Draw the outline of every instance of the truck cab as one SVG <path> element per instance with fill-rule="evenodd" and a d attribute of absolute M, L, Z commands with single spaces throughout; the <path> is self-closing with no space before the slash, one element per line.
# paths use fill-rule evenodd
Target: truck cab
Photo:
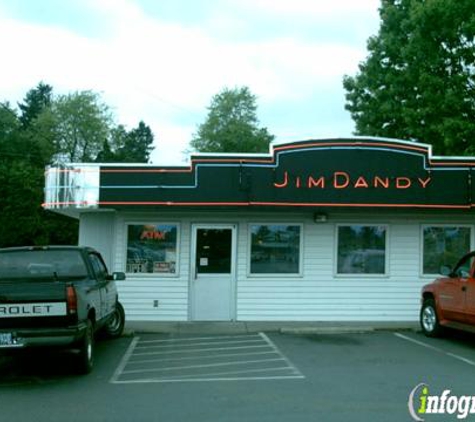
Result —
<path fill-rule="evenodd" d="M 440 335 L 443 331 L 444 327 L 452 328 L 475 332 L 475 251 L 467 254 L 460 259 L 453 269 L 446 267 L 441 268 L 442 277 L 438 278 L 431 283 L 424 286 L 422 290 L 422 303 L 420 315 L 420 321 L 421 327 L 425 335 L 432 337 Z"/>

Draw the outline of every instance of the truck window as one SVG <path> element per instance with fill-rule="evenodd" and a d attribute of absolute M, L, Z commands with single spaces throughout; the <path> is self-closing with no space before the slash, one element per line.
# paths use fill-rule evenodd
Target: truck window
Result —
<path fill-rule="evenodd" d="M 107 270 L 105 266 L 101 260 L 97 255 L 93 253 L 89 255 L 90 261 L 92 265 L 94 272 L 98 280 L 103 280 L 106 278 L 107 274 Z"/>
<path fill-rule="evenodd" d="M 73 278 L 82 278 L 87 276 L 87 269 L 83 259 L 79 251 L 75 250 L 62 250 L 47 249 L 41 250 L 4 251 L 0 253 L 0 281 L 4 280 L 21 279 L 34 281 L 39 279 L 52 278 L 59 280 L 65 280 Z"/>

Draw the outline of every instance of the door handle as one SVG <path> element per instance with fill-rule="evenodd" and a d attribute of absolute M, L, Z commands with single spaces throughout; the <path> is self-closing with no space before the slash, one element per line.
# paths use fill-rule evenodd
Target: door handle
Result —
<path fill-rule="evenodd" d="M 466 286 L 462 286 L 461 290 L 464 292 L 468 289 L 467 288 Z"/>

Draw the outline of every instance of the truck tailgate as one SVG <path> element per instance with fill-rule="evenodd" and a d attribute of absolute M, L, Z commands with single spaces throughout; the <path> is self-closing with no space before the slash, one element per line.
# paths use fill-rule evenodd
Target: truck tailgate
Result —
<path fill-rule="evenodd" d="M 10 283 L 3 281 L 0 285 L 0 329 L 32 328 L 38 326 L 66 326 L 71 322 L 67 312 L 66 293 L 66 284 L 59 282 L 28 282 L 24 283 L 16 281 Z"/>

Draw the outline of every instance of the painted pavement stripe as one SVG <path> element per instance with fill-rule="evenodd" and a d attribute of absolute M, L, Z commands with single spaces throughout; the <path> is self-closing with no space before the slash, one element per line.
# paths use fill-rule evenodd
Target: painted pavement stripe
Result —
<path fill-rule="evenodd" d="M 266 343 L 265 345 L 245 346 L 226 347 L 212 348 L 203 348 L 183 350 L 157 351 L 159 352 L 148 352 L 134 353 L 134 356 L 159 355 L 170 354 L 181 354 L 201 352 L 219 351 L 230 350 L 243 350 L 247 349 L 266 348 L 270 348 Z"/>
<path fill-rule="evenodd" d="M 193 356 L 174 358 L 155 359 L 135 360 L 130 359 L 128 363 L 129 365 L 159 362 L 176 361 L 196 360 L 201 359 L 211 359 L 227 357 L 235 357 L 248 356 L 265 355 L 276 354 L 276 351 L 267 351 L 263 352 L 259 352 L 239 353 L 225 353 L 213 355 L 201 356 Z"/>
<path fill-rule="evenodd" d="M 290 361 L 287 357 L 283 355 L 280 351 L 265 333 L 259 333 L 261 337 L 265 340 L 270 347 L 271 347 L 279 354 L 289 367 L 290 367 L 297 373 L 303 376 L 297 368 Z"/>
<path fill-rule="evenodd" d="M 171 342 L 175 343 L 192 341 L 211 340 L 231 339 L 244 338 L 252 338 L 259 337 L 258 333 L 253 335 L 240 335 L 218 336 L 198 337 L 176 338 L 169 339 L 147 340 L 141 340 L 140 344 L 155 343 L 160 343 Z"/>
<path fill-rule="evenodd" d="M 245 374 L 264 373 L 278 372 L 289 370 L 292 368 L 280 367 L 278 368 L 252 369 L 235 371 L 215 372 L 203 374 L 174 376 L 166 378 L 142 378 L 126 380 L 122 380 L 115 382 L 118 383 L 165 382 L 177 382 L 200 381 L 231 381 L 254 380 L 300 379 L 306 378 L 300 373 L 296 374 L 292 370 L 290 374 L 280 375 L 242 376 Z M 229 375 L 242 375 L 239 377 L 229 377 Z"/>
<path fill-rule="evenodd" d="M 110 381 L 112 383 L 116 383 L 119 378 L 123 372 L 132 354 L 134 349 L 140 338 L 138 337 L 134 337 L 131 342 L 122 359 L 112 377 Z"/>
<path fill-rule="evenodd" d="M 183 344 L 179 345 L 175 344 L 160 345 L 156 346 L 143 346 L 137 345 L 136 349 L 141 350 L 145 349 L 149 350 L 150 349 L 157 349 L 161 350 L 166 349 L 180 347 L 187 347 L 206 346 L 226 344 L 240 344 L 255 343 L 259 343 L 263 340 L 258 338 L 255 340 L 239 340 L 231 341 L 227 340 L 216 342 L 207 342 L 188 344 Z"/>
<path fill-rule="evenodd" d="M 179 366 L 165 367 L 159 368 L 143 369 L 123 371 L 122 374 L 142 373 L 168 371 L 179 370 L 196 369 L 217 367 L 230 366 L 247 365 L 257 363 L 272 362 L 283 361 L 283 359 L 279 357 L 280 358 L 268 359 L 253 360 L 243 361 L 237 361 L 217 363 L 196 365 Z"/>
<path fill-rule="evenodd" d="M 263 332 L 256 335 L 236 336 L 199 337 L 163 340 L 140 340 L 138 336 L 133 339 L 110 381 L 116 384 L 161 382 L 236 381 L 253 380 L 304 379 L 305 377 Z M 163 367 L 159 365 L 168 363 L 172 365 Z M 223 371 L 216 371 L 217 368 L 227 368 Z M 140 364 L 149 366 L 145 368 L 140 368 Z M 156 376 L 149 375 L 157 372 Z M 246 357 L 248 360 L 239 360 Z M 217 340 L 210 342 L 205 340 Z M 154 344 L 162 346 L 150 346 Z M 197 341 L 203 343 L 192 343 Z M 208 347 L 214 345 L 219 347 Z M 216 358 L 217 362 L 211 360 Z"/>
<path fill-rule="evenodd" d="M 441 348 L 435 347 L 426 343 L 423 342 L 404 335 L 399 333 L 394 333 L 394 335 L 402 339 L 413 343 L 418 345 L 435 351 L 463 362 L 472 366 L 475 366 L 475 361 L 470 360 L 461 356 L 447 351 Z"/>

